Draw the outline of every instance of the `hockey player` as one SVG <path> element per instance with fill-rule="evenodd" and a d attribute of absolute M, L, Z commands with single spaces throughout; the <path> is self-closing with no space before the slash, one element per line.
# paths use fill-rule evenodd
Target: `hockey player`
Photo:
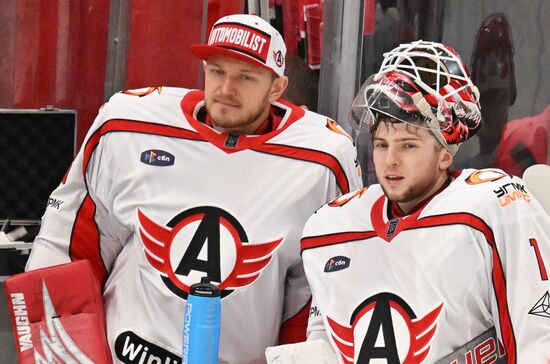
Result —
<path fill-rule="evenodd" d="M 39 235 L 34 243 L 27 270 L 83 259 L 91 261 L 96 276 L 102 282 L 108 340 L 114 363 L 180 363 L 185 304 L 189 286 L 207 274 L 222 290 L 222 315 L 219 363 L 263 363 L 265 348 L 278 342 L 281 324 L 288 325 L 304 311 L 303 331 L 291 333 L 296 341 L 304 337 L 310 296 L 299 252 L 299 242 L 305 221 L 316 209 L 337 196 L 361 187 L 353 141 L 334 121 L 279 98 L 289 82 L 284 75 L 286 47 L 280 34 L 266 21 L 251 15 L 232 15 L 221 18 L 213 26 L 208 44 L 192 46 L 192 52 L 205 62 L 205 91 L 157 86 L 115 94 L 100 111 L 65 179 L 51 195 L 59 204 L 46 210 Z"/>
<path fill-rule="evenodd" d="M 481 121 L 477 89 L 471 82 L 464 64 L 453 48 L 437 43 L 419 41 L 400 46 L 386 54 L 381 70 L 366 81 L 354 101 L 349 120 L 356 130 L 371 132 L 376 175 L 379 183 L 335 199 L 320 209 L 307 221 L 301 243 L 302 255 L 314 302 L 310 316 L 308 339 L 324 338 L 330 342 L 341 363 L 492 363 L 498 360 L 509 363 L 550 363 L 550 219 L 520 179 L 495 169 L 448 171 L 457 148 L 478 129 Z"/>

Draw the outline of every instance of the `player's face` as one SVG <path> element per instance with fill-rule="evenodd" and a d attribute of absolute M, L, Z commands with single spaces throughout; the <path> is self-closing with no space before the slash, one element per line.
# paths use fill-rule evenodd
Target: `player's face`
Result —
<path fill-rule="evenodd" d="M 447 171 L 453 160 L 451 153 L 441 146 L 428 130 L 403 123 L 393 123 L 381 122 L 374 135 L 373 142 L 373 156 L 377 178 L 385 194 L 389 200 L 397 203 L 406 212 L 438 190 L 447 179 Z"/>
<path fill-rule="evenodd" d="M 231 57 L 217 56 L 211 56 L 205 64 L 205 97 L 206 107 L 215 128 L 219 131 L 229 133 L 252 134 L 268 116 L 271 102 L 279 98 L 284 91 L 288 81 L 286 77 L 274 77 L 274 72 Z"/>

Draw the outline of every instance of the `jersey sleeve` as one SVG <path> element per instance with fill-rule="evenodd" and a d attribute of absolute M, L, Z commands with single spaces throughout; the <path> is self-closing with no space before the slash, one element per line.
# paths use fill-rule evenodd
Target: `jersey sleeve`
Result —
<path fill-rule="evenodd" d="M 90 261 L 94 273 L 100 282 L 104 283 L 108 272 L 129 233 L 119 226 L 112 226 L 114 219 L 109 219 L 110 189 L 112 182 L 108 171 L 110 167 L 107 138 L 102 138 L 102 127 L 105 122 L 108 104 L 101 109 L 86 137 L 83 144 L 60 184 L 49 197 L 58 202 L 47 207 L 42 219 L 41 229 L 34 242 L 30 256 L 26 266 L 26 271 L 83 259 Z"/>
<path fill-rule="evenodd" d="M 492 189 L 497 201 L 495 211 L 491 211 L 489 219 L 494 236 L 493 261 L 493 282 L 494 286 L 493 319 L 499 329 L 509 356 L 514 356 L 510 351 L 516 350 L 517 363 L 538 363 L 547 362 L 550 358 L 550 282 L 549 278 L 550 268 L 550 218 L 531 194 L 525 188 L 521 179 L 514 177 L 504 179 Z"/>
<path fill-rule="evenodd" d="M 315 297 L 313 297 L 309 313 L 307 329 L 307 341 L 321 339 L 325 341 L 330 344 L 326 330 L 324 325 L 323 316 L 316 302 Z"/>
<path fill-rule="evenodd" d="M 320 236 L 326 233 L 333 232 L 334 225 L 325 224 L 332 219 L 330 214 L 333 210 L 327 204 L 316 212 L 307 222 L 302 233 L 301 250 L 302 257 L 304 261 L 304 267 L 308 281 L 311 287 L 312 295 L 311 307 L 309 311 L 307 330 L 307 341 L 322 340 L 328 344 L 337 357 L 341 356 L 333 341 L 335 339 L 330 337 L 330 333 L 327 328 L 327 324 L 325 313 L 321 307 L 325 302 L 320 302 L 319 299 L 325 289 L 323 285 L 322 278 L 319 274 L 319 262 L 317 258 L 315 249 L 309 249 L 308 238 Z M 343 198 L 351 196 L 355 193 L 350 193 L 338 198 Z"/>

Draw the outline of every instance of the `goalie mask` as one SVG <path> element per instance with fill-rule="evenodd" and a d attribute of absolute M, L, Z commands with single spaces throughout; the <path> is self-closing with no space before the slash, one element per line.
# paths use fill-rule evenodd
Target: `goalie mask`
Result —
<path fill-rule="evenodd" d="M 479 102 L 479 92 L 471 81 L 464 63 L 453 49 L 440 43 L 419 41 L 411 43 L 404 44 L 385 54 L 380 71 L 368 78 L 362 86 L 352 105 L 348 120 L 353 129 L 360 131 L 369 131 L 382 116 L 429 129 L 440 143 L 453 154 L 458 150 L 458 145 L 471 137 L 480 128 L 482 119 Z"/>

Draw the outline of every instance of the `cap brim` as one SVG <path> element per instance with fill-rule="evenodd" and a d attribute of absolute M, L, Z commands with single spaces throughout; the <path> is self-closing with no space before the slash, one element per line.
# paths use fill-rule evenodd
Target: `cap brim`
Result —
<path fill-rule="evenodd" d="M 197 44 L 195 45 L 190 45 L 189 47 L 192 53 L 198 58 L 206 61 L 209 57 L 217 55 L 220 56 L 225 56 L 235 58 L 263 68 L 276 73 L 272 68 L 268 66 L 256 59 L 234 50 L 217 47 L 207 45 Z"/>

